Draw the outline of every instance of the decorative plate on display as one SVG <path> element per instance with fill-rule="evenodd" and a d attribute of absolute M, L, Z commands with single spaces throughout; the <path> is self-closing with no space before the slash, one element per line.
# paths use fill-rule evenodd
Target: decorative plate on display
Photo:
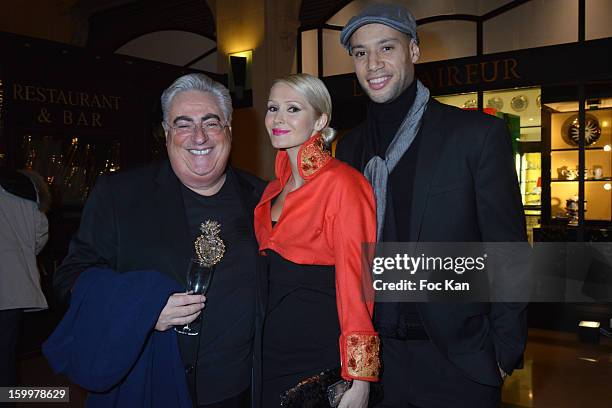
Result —
<path fill-rule="evenodd" d="M 504 105 L 503 100 L 499 97 L 494 97 L 487 100 L 487 107 L 497 109 L 495 110 L 501 111 Z"/>
<path fill-rule="evenodd" d="M 518 96 L 513 97 L 510 104 L 513 110 L 517 112 L 520 112 L 524 110 L 528 107 L 528 100 L 526 96 L 522 95 L 518 95 Z"/>
<path fill-rule="evenodd" d="M 579 142 L 579 119 L 577 114 L 570 117 L 563 123 L 561 131 L 563 140 L 568 144 L 577 146 Z M 601 137 L 601 129 L 598 121 L 596 117 L 590 114 L 586 114 L 585 121 L 585 145 L 587 146 L 596 142 Z"/>
<path fill-rule="evenodd" d="M 477 108 L 478 104 L 476 99 L 472 99 L 470 100 L 466 100 L 463 105 L 463 108 Z"/>

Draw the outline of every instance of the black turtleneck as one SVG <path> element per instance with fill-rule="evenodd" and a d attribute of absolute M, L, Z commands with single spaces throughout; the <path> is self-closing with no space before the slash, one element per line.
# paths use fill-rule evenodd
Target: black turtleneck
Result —
<path fill-rule="evenodd" d="M 421 137 L 418 133 L 411 145 L 399 161 L 389 176 L 387 188 L 387 205 L 385 216 L 382 240 L 389 242 L 408 242 L 411 220 L 411 210 L 413 195 L 413 185 L 416 173 L 416 162 Z M 370 102 L 368 108 L 367 127 L 370 153 L 369 158 L 376 154 L 384 159 L 386 151 L 415 100 L 416 96 L 416 80 L 394 100 L 388 103 L 380 103 Z M 375 325 L 380 334 L 385 337 L 416 339 L 428 339 L 427 335 L 424 329 L 415 303 L 378 303 L 375 308 Z"/>
<path fill-rule="evenodd" d="M 416 158 L 420 137 L 418 133 L 411 145 L 390 174 L 387 191 L 387 208 L 385 214 L 385 221 L 383 229 L 383 241 L 409 241 L 410 217 L 413 191 L 412 190 L 414 178 L 416 171 Z M 377 103 L 370 101 L 368 105 L 367 128 L 367 141 L 366 163 L 374 154 L 384 158 L 386 151 L 415 100 L 416 96 L 416 81 L 413 81 L 410 86 L 406 89 L 393 101 L 386 103 Z"/>
<path fill-rule="evenodd" d="M 377 103 L 370 101 L 368 107 L 368 121 L 372 118 L 375 129 L 369 126 L 370 130 L 374 130 L 376 137 L 371 138 L 374 142 L 374 154 L 384 158 L 385 152 L 391 142 L 414 101 L 416 96 L 416 81 L 413 81 L 411 85 L 402 92 L 397 98 L 390 102 L 386 103 Z"/>

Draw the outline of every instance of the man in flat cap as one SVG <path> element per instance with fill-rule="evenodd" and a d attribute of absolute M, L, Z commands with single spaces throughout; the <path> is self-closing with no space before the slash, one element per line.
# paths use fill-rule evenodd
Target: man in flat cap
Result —
<path fill-rule="evenodd" d="M 414 65 L 419 59 L 420 51 L 415 19 L 408 9 L 398 5 L 378 4 L 367 8 L 350 20 L 341 32 L 341 43 L 352 56 L 359 83 L 369 97 L 366 121 L 342 138 L 337 148 L 336 156 L 363 172 L 371 182 L 376 193 L 379 242 L 526 242 L 524 215 L 513 161 L 510 136 L 503 120 L 479 112 L 467 111 L 444 105 L 431 98 L 428 89 L 416 79 Z M 498 407 L 503 378 L 521 365 L 526 339 L 526 304 L 522 303 L 376 303 L 375 324 L 382 342 L 384 400 L 377 406 L 384 407 L 460 408 Z"/>

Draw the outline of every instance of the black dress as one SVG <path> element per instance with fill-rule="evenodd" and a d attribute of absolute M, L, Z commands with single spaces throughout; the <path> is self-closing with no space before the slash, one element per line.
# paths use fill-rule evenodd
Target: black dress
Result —
<path fill-rule="evenodd" d="M 280 403 L 280 395 L 297 384 L 305 378 L 319 373 L 323 370 L 340 366 L 339 338 L 340 329 L 336 302 L 335 275 L 335 266 L 309 265 L 301 265 L 288 261 L 272 250 L 267 250 L 269 269 L 269 286 L 267 311 L 263 331 L 263 407 L 278 407 Z"/>

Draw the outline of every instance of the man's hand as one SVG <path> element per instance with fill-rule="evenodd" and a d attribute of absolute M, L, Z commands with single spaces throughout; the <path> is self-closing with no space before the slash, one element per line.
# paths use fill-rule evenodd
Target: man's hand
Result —
<path fill-rule="evenodd" d="M 193 295 L 182 293 L 175 293 L 169 297 L 167 302 L 160 314 L 156 324 L 155 329 L 159 331 L 164 331 L 174 326 L 182 326 L 191 322 L 197 318 L 201 311 L 205 307 L 204 303 L 206 299 L 204 295 Z"/>
<path fill-rule="evenodd" d="M 370 385 L 369 382 L 360 380 L 354 380 L 350 389 L 346 391 L 341 400 L 338 408 L 367 408 L 369 396 L 369 389 Z"/>

